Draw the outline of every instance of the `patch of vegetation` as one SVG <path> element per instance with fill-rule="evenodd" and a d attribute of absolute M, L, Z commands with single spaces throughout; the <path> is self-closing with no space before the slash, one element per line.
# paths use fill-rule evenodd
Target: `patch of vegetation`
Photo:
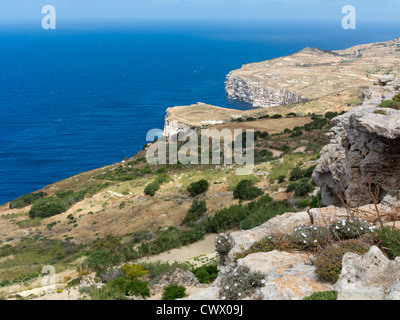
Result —
<path fill-rule="evenodd" d="M 185 287 L 174 284 L 167 286 L 163 289 L 162 300 L 174 300 L 186 297 L 187 296 Z"/>
<path fill-rule="evenodd" d="M 246 297 L 248 297 L 255 293 L 256 290 L 264 286 L 263 280 L 265 276 L 264 274 L 257 272 L 255 273 L 250 271 L 250 270 L 246 265 L 245 267 L 241 266 L 235 270 L 233 274 L 228 277 L 224 277 L 221 281 L 221 287 L 220 296 L 222 300 L 240 300 Z"/>
<path fill-rule="evenodd" d="M 153 197 L 155 194 L 160 188 L 161 187 L 159 182 L 155 181 L 153 181 L 145 187 L 144 191 L 145 195 L 148 195 Z"/>
<path fill-rule="evenodd" d="M 391 100 L 387 100 L 383 101 L 376 107 L 381 108 L 388 108 L 398 110 L 400 110 L 400 103 L 399 101 Z"/>
<path fill-rule="evenodd" d="M 209 184 L 206 180 L 202 179 L 189 185 L 187 189 L 187 190 L 193 197 L 201 194 L 207 191 L 209 186 Z"/>
<path fill-rule="evenodd" d="M 384 227 L 383 229 L 376 229 L 376 233 L 380 247 L 388 254 L 389 258 L 394 260 L 396 257 L 400 256 L 400 230 L 388 227 Z"/>
<path fill-rule="evenodd" d="M 237 186 L 234 191 L 233 196 L 238 199 L 245 200 L 252 200 L 264 194 L 262 190 L 260 188 L 256 187 L 253 186 L 253 182 L 250 180 L 242 180 Z"/>
<path fill-rule="evenodd" d="M 188 225 L 191 225 L 200 219 L 207 211 L 206 201 L 204 200 L 195 199 L 192 204 L 186 215 L 185 219 L 182 222 Z"/>
<path fill-rule="evenodd" d="M 320 279 L 320 280 L 329 282 L 336 283 L 338 279 L 342 269 L 342 259 L 345 254 L 349 252 L 355 253 L 360 255 L 364 254 L 368 252 L 371 245 L 359 239 L 350 239 L 352 240 L 343 241 L 332 245 L 328 247 L 320 253 L 318 257 L 315 261 L 316 273 Z"/>
<path fill-rule="evenodd" d="M 39 218 L 44 219 L 42 218 L 47 218 L 64 212 L 67 210 L 68 206 L 60 199 L 56 197 L 48 197 L 50 198 L 45 198 L 37 200 L 32 206 L 30 211 L 29 212 L 29 217 L 32 219 Z"/>
<path fill-rule="evenodd" d="M 286 192 L 294 192 L 294 195 L 298 197 L 304 197 L 314 189 L 314 186 L 310 183 L 308 178 L 303 178 L 299 181 L 296 181 L 289 184 L 286 190 Z"/>
<path fill-rule="evenodd" d="M 47 193 L 43 192 L 38 192 L 36 193 L 32 193 L 24 195 L 10 202 L 10 206 L 9 204 L 10 209 L 15 209 L 22 208 L 29 205 L 33 204 L 36 200 L 43 198 L 47 196 Z"/>
<path fill-rule="evenodd" d="M 213 282 L 218 276 L 218 268 L 217 270 L 218 265 L 216 264 L 212 264 L 214 265 L 203 266 L 196 269 L 193 272 L 199 281 L 201 283 L 208 284 Z"/>
<path fill-rule="evenodd" d="M 337 300 L 338 296 L 337 292 L 333 291 L 325 291 L 321 292 L 316 292 L 311 295 L 307 297 L 303 298 L 303 300 Z"/>

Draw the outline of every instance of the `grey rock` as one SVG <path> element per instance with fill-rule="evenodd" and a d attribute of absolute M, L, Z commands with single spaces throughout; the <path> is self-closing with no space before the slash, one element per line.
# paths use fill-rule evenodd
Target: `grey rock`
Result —
<path fill-rule="evenodd" d="M 354 206 L 358 206 L 371 203 L 371 199 L 366 191 L 366 187 L 369 181 L 372 182 L 372 189 L 379 188 L 378 202 L 392 190 L 397 190 L 400 182 L 400 111 L 388 108 L 382 109 L 385 114 L 375 113 L 378 105 L 382 100 L 391 99 L 398 91 L 400 84 L 399 80 L 392 80 L 382 87 L 381 83 L 370 88 L 363 93 L 363 104 L 350 110 L 345 114 L 332 119 L 335 125 L 327 135 L 330 140 L 329 144 L 322 149 L 320 158 L 313 174 L 313 178 L 316 184 L 322 187 L 322 200 L 325 205 L 341 206 L 341 198 L 337 195 L 342 195 L 347 202 Z"/>
<path fill-rule="evenodd" d="M 400 279 L 397 279 L 388 290 L 386 295 L 385 300 L 400 300 Z"/>
<path fill-rule="evenodd" d="M 368 253 L 361 256 L 353 253 L 346 253 L 343 257 L 342 266 L 342 270 L 338 280 L 333 287 L 338 293 L 338 300 L 381 300 L 385 299 L 386 293 L 396 280 L 400 278 L 400 257 L 393 261 L 386 258 L 378 247 L 372 246 Z"/>

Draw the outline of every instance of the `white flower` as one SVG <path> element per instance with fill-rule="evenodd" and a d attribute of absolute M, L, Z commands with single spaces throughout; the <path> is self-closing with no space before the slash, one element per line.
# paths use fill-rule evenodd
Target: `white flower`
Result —
<path fill-rule="evenodd" d="M 243 294 L 239 293 L 238 292 L 238 296 L 241 296 Z"/>
<path fill-rule="evenodd" d="M 227 286 L 225 288 L 226 290 L 230 290 L 228 289 L 231 287 Z"/>
<path fill-rule="evenodd" d="M 266 281 L 264 279 L 260 281 L 262 282 L 261 283 L 265 284 Z"/>
<path fill-rule="evenodd" d="M 314 240 L 314 243 L 317 243 L 317 240 Z"/>

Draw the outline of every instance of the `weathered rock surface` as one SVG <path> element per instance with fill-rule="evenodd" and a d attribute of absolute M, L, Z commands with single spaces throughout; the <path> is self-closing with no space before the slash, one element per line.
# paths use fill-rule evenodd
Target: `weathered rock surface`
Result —
<path fill-rule="evenodd" d="M 234 232 L 229 235 L 231 244 L 231 250 L 228 255 L 227 261 L 228 263 L 226 269 L 222 272 L 229 272 L 232 267 L 232 262 L 235 258 L 235 254 L 247 249 L 254 243 L 261 240 L 267 236 L 276 233 L 291 233 L 295 228 L 305 224 L 310 224 L 310 215 L 306 212 L 297 212 L 295 213 L 286 213 L 280 216 L 275 217 L 260 226 L 250 230 Z"/>
<path fill-rule="evenodd" d="M 377 113 L 377 105 L 383 100 L 390 99 L 399 92 L 400 82 L 389 77 L 385 77 L 363 93 L 363 104 L 352 109 L 344 115 L 336 117 L 333 121 L 335 125 L 327 136 L 330 138 L 330 143 L 322 149 L 321 156 L 313 175 L 314 182 L 322 187 L 322 200 L 325 205 L 340 205 L 341 201 L 337 194 L 343 195 L 344 199 L 354 207 L 371 203 L 371 198 L 368 192 L 368 186 L 371 182 L 371 189 L 374 193 L 378 189 L 377 200 L 381 201 L 391 190 L 397 190 L 400 182 L 400 111 L 388 108 L 383 108 Z"/>
<path fill-rule="evenodd" d="M 273 251 L 272 252 L 252 254 L 242 259 L 238 260 L 237 266 L 248 266 L 252 272 L 260 272 L 266 275 L 265 280 L 265 286 L 259 290 L 258 296 L 265 300 L 299 300 L 317 291 L 325 291 L 331 289 L 331 285 L 323 283 L 319 281 L 315 272 L 315 267 L 311 265 L 314 257 L 304 253 L 292 253 Z"/>
<path fill-rule="evenodd" d="M 387 291 L 386 295 L 385 300 L 400 300 L 400 279 L 397 279 Z"/>
<path fill-rule="evenodd" d="M 389 298 L 395 298 L 399 286 L 394 283 L 400 278 L 400 257 L 393 261 L 386 258 L 377 246 L 372 246 L 368 253 L 361 256 L 353 253 L 348 253 L 343 256 L 342 265 L 342 269 L 338 282 L 334 285 L 334 289 L 338 292 L 338 300 L 384 300 L 387 294 Z"/>

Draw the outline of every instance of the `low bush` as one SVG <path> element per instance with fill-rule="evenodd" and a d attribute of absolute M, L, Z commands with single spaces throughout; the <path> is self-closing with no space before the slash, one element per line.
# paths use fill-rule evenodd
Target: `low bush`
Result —
<path fill-rule="evenodd" d="M 342 258 L 346 253 L 351 252 L 361 255 L 367 253 L 370 247 L 370 244 L 362 240 L 358 239 L 353 239 L 349 240 L 343 241 L 335 243 L 328 247 L 320 253 L 315 261 L 316 273 L 320 279 L 320 280 L 329 282 L 336 283 L 338 279 L 342 269 Z"/>
<path fill-rule="evenodd" d="M 100 250 L 93 253 L 86 259 L 85 263 L 89 269 L 99 272 L 100 271 L 105 270 L 113 265 L 113 262 L 112 255 L 108 252 L 104 250 Z"/>
<path fill-rule="evenodd" d="M 337 292 L 333 291 L 325 291 L 321 292 L 316 292 L 311 295 L 307 297 L 303 298 L 303 300 L 337 300 L 338 296 Z"/>
<path fill-rule="evenodd" d="M 290 234 L 291 241 L 296 248 L 300 250 L 307 250 L 312 251 L 319 247 L 324 247 L 329 243 L 330 239 L 328 229 L 325 227 L 320 227 L 309 225 L 302 225 L 302 226 L 295 228 L 294 232 Z"/>
<path fill-rule="evenodd" d="M 44 192 L 39 192 L 37 193 L 32 193 L 24 195 L 10 202 L 10 206 L 9 204 L 10 209 L 15 209 L 22 208 L 29 205 L 33 204 L 36 200 L 43 198 L 48 194 Z"/>
<path fill-rule="evenodd" d="M 158 190 L 160 189 L 160 183 L 156 181 L 153 181 L 146 186 L 144 190 L 145 195 L 148 195 L 153 197 Z"/>
<path fill-rule="evenodd" d="M 147 282 L 142 281 L 138 280 L 131 280 L 126 282 L 125 287 L 124 285 L 125 294 L 129 296 L 140 296 L 143 298 L 149 297 L 150 295 L 150 290 L 148 286 Z"/>
<path fill-rule="evenodd" d="M 306 196 L 307 194 L 311 192 L 314 188 L 309 181 L 309 179 L 308 178 L 304 178 L 299 181 L 296 181 L 289 184 L 286 190 L 286 192 L 294 192 L 294 195 L 300 197 Z"/>
<path fill-rule="evenodd" d="M 162 300 L 174 300 L 186 297 L 187 296 L 185 287 L 174 284 L 167 286 L 163 289 Z"/>
<path fill-rule="evenodd" d="M 47 198 L 43 198 L 36 201 L 35 202 L 32 206 L 29 212 L 29 216 L 31 219 L 38 218 L 45 218 L 53 216 L 61 213 L 66 211 L 68 207 L 63 201 L 56 197 L 51 197 Z"/>
<path fill-rule="evenodd" d="M 385 229 L 376 229 L 376 233 L 379 244 L 388 255 L 390 259 L 394 259 L 399 256 L 400 256 L 400 230 L 395 229 L 388 227 L 383 228 Z"/>
<path fill-rule="evenodd" d="M 356 218 L 354 219 L 348 219 L 344 218 L 334 223 L 330 224 L 328 228 L 330 233 L 330 237 L 334 240 L 342 240 L 355 239 L 360 237 L 365 234 L 369 234 L 373 233 L 376 228 L 373 224 L 369 224 L 369 223 L 361 219 Z"/>
<path fill-rule="evenodd" d="M 189 185 L 187 189 L 187 190 L 191 195 L 192 196 L 196 196 L 201 194 L 207 191 L 209 186 L 209 184 L 206 180 L 202 179 Z"/>
<path fill-rule="evenodd" d="M 213 264 L 215 265 L 203 266 L 194 270 L 194 272 L 193 272 L 201 284 L 202 283 L 207 284 L 211 283 L 216 279 L 218 275 L 218 271 L 217 264 Z"/>
<path fill-rule="evenodd" d="M 378 108 L 389 108 L 393 109 L 398 110 L 400 109 L 400 102 L 392 100 L 384 100 L 386 101 L 382 101 L 378 106 Z"/>
<path fill-rule="evenodd" d="M 262 190 L 259 188 L 253 186 L 253 182 L 249 180 L 244 180 L 239 183 L 235 189 L 233 194 L 234 198 L 236 198 L 244 200 L 252 200 L 264 194 Z"/>
<path fill-rule="evenodd" d="M 246 297 L 250 296 L 255 293 L 256 290 L 264 286 L 263 280 L 265 276 L 264 274 L 257 272 L 255 273 L 250 271 L 250 269 L 246 266 L 241 266 L 234 270 L 232 274 L 228 277 L 223 278 L 220 285 L 221 289 L 220 292 L 220 296 L 222 300 L 240 300 Z"/>
<path fill-rule="evenodd" d="M 131 264 L 125 264 L 122 268 L 123 273 L 125 278 L 129 280 L 136 280 L 143 277 L 144 276 L 150 271 L 147 270 L 143 270 L 143 268 L 142 266 L 138 264 L 134 264 L 130 265 Z"/>
<path fill-rule="evenodd" d="M 202 200 L 195 199 L 192 204 L 188 211 L 183 223 L 185 223 L 188 225 L 192 224 L 201 218 L 207 211 L 206 201 Z"/>

